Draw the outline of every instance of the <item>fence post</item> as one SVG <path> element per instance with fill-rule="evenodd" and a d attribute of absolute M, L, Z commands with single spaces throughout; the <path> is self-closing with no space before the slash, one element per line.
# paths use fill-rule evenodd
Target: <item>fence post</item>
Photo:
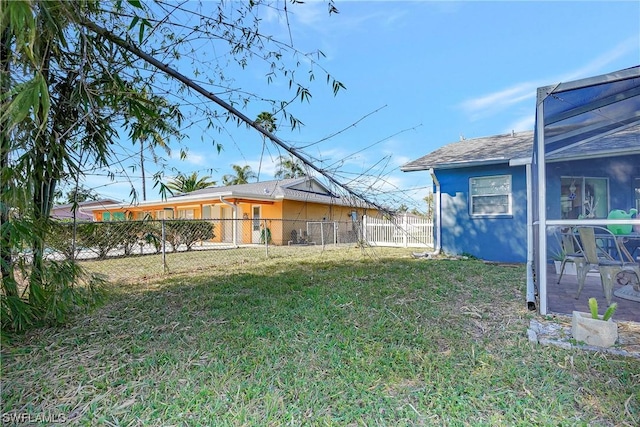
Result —
<path fill-rule="evenodd" d="M 368 216 L 367 215 L 363 215 L 362 220 L 362 238 L 363 242 L 367 242 L 367 220 Z M 356 243 L 360 243 L 358 242 L 357 241 L 357 235 L 356 237 Z"/>
<path fill-rule="evenodd" d="M 238 218 L 237 217 L 237 206 L 235 210 L 234 208 L 232 224 L 232 232 L 233 234 L 232 239 L 232 243 L 235 248 L 239 247 L 238 242 L 238 231 L 242 229 L 242 224 Z"/>
<path fill-rule="evenodd" d="M 76 256 L 77 238 L 77 222 L 75 210 L 73 212 L 74 219 L 73 217 L 73 225 L 72 246 L 72 253 L 71 251 L 72 256 L 72 260 L 76 260 Z"/>
<path fill-rule="evenodd" d="M 165 223 L 165 219 L 163 218 L 161 222 L 161 227 L 162 249 L 162 256 L 163 272 L 166 273 L 168 269 L 167 267 L 166 258 L 166 234 Z"/>
<path fill-rule="evenodd" d="M 268 259 L 269 255 L 269 243 L 268 243 L 270 235 L 270 231 L 267 227 L 267 219 L 263 220 L 263 227 L 261 233 L 261 237 L 264 237 L 265 249 L 265 254 Z"/>
<path fill-rule="evenodd" d="M 406 212 L 405 212 L 403 216 L 402 224 L 403 236 L 403 243 L 405 248 L 409 247 L 408 246 L 408 232 L 409 234 L 408 225 L 408 216 Z"/>

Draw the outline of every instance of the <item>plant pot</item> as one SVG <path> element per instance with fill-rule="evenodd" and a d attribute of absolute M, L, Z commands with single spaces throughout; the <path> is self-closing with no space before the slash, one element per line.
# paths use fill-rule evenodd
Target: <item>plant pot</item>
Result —
<path fill-rule="evenodd" d="M 577 276 L 576 264 L 572 262 L 567 262 L 565 265 L 565 269 L 563 275 L 570 275 Z M 554 260 L 555 271 L 557 275 L 560 275 L 561 261 Z M 588 277 L 598 277 L 599 273 L 596 271 L 589 271 L 587 274 Z"/>
<path fill-rule="evenodd" d="M 584 342 L 590 345 L 601 347 L 609 347 L 615 344 L 618 338 L 618 334 L 617 323 L 611 320 L 605 321 L 598 319 L 593 319 L 590 313 L 573 311 L 572 326 L 572 335 L 575 340 Z"/>
<path fill-rule="evenodd" d="M 577 272 L 575 263 L 571 262 L 566 262 L 568 263 L 565 263 L 564 273 L 562 274 L 576 276 Z M 561 261 L 554 260 L 555 270 L 557 275 L 561 274 L 560 273 L 561 265 Z"/>

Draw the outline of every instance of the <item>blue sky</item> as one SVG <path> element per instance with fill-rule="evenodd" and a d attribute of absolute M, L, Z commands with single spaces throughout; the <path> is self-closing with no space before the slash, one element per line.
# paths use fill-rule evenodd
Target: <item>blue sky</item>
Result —
<path fill-rule="evenodd" d="M 326 56 L 319 63 L 347 88 L 335 96 L 320 72 L 311 86 L 312 97 L 309 103 L 294 102 L 290 111 L 306 125 L 293 132 L 281 121 L 275 134 L 294 147 L 307 146 L 303 151 L 318 164 L 335 171 L 337 180 L 348 183 L 363 173 L 370 174 L 358 186 L 369 181 L 372 197 L 398 207 L 400 202 L 423 211 L 426 205 L 421 201 L 431 183 L 427 172 L 400 173 L 399 167 L 461 137 L 471 138 L 532 129 L 534 125 L 535 95 L 538 87 L 606 73 L 640 64 L 640 1 L 575 2 L 527 1 L 510 2 L 338 1 L 339 14 L 329 16 L 325 2 L 312 1 L 299 5 L 288 4 L 290 29 L 294 45 L 303 52 L 319 48 Z M 255 131 L 232 126 L 228 132 L 211 136 L 224 146 L 221 154 L 201 140 L 203 130 L 193 126 L 183 143 L 188 150 L 187 159 L 179 160 L 175 151 L 164 174 L 198 172 L 220 182 L 224 174 L 231 173 L 231 164 L 250 165 L 262 180 L 273 179 L 277 149 L 269 144 L 263 154 L 262 139 Z M 284 95 L 288 90 L 284 81 L 267 84 L 263 70 L 250 67 L 237 78 L 237 86 L 250 92 L 289 97 Z M 105 196 L 127 200 L 131 185 L 139 187 L 139 180 L 133 172 L 127 178 L 107 183 L 103 177 L 88 176 L 86 184 Z M 263 17 L 266 32 L 285 39 L 289 37 L 281 18 L 265 11 Z M 267 106 L 254 103 L 242 110 L 250 117 L 256 117 Z M 160 198 L 149 182 L 147 200 Z M 147 176 L 158 169 L 149 163 Z"/>

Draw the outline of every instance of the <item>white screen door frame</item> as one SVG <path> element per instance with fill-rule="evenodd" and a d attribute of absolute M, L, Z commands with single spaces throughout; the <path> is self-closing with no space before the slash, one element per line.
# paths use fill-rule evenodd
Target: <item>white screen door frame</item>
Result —
<path fill-rule="evenodd" d="M 252 243 L 260 243 L 261 225 L 261 205 L 253 205 L 252 208 Z"/>

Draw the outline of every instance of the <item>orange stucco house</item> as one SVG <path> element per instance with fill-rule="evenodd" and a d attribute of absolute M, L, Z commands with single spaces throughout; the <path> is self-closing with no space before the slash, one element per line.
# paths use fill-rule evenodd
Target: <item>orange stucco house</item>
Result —
<path fill-rule="evenodd" d="M 314 178 L 309 176 L 300 178 L 277 180 L 221 187 L 211 187 L 171 197 L 165 200 L 147 201 L 136 204 L 122 204 L 84 209 L 92 212 L 94 221 L 161 219 L 210 220 L 216 222 L 214 242 L 232 242 L 240 244 L 260 243 L 260 234 L 265 227 L 269 228 L 272 244 L 285 245 L 291 242 L 293 236 L 303 234 L 309 221 L 342 223 L 347 228 L 349 223 L 354 222 L 364 215 L 374 216 L 378 213 L 377 209 L 360 200 L 346 199 L 333 194 L 323 185 Z"/>

